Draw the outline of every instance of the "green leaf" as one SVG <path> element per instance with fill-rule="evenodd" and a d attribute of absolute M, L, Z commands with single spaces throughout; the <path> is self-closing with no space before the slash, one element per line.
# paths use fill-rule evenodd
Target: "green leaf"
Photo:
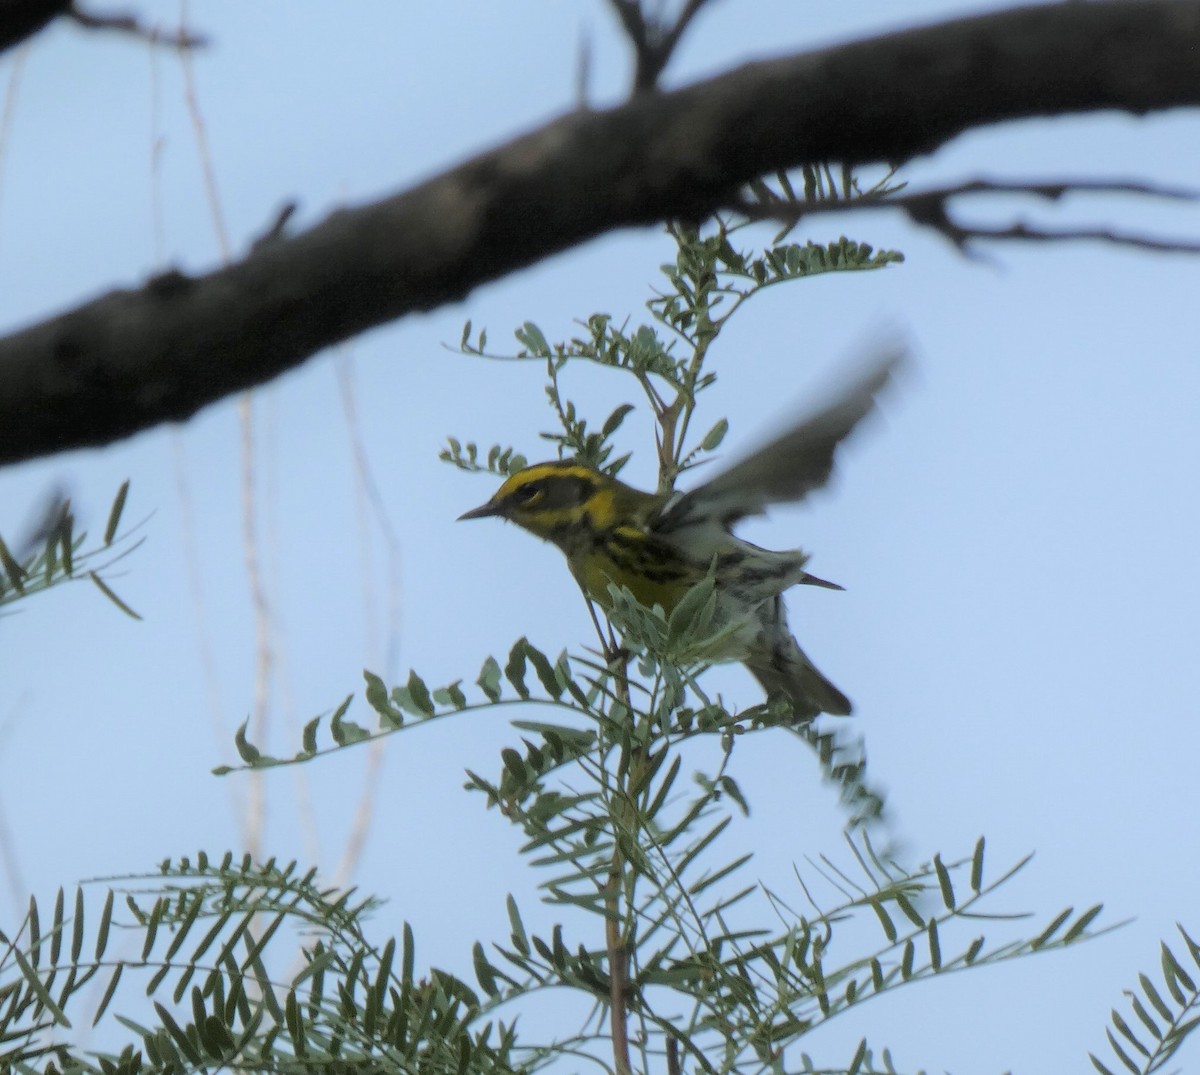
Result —
<path fill-rule="evenodd" d="M 0 537 L 0 563 L 4 568 L 12 586 L 21 594 L 25 592 L 23 583 L 27 573 L 15 559 L 4 542 Z"/>
<path fill-rule="evenodd" d="M 159 1002 L 154 1001 L 153 1005 L 161 1021 L 176 1045 L 190 1063 L 198 1067 L 202 1065 L 202 1057 L 186 1033 L 178 1024 L 168 1009 Z"/>
<path fill-rule="evenodd" d="M 249 719 L 248 717 L 239 728 L 235 735 L 235 746 L 240 757 L 243 761 L 250 765 L 256 764 L 262 756 L 260 750 L 247 739 Z"/>
<path fill-rule="evenodd" d="M 393 699 L 400 705 L 416 715 L 428 718 L 435 715 L 436 709 L 426 684 L 414 671 L 410 671 L 408 680 L 404 688 L 396 688 L 393 692 Z"/>
<path fill-rule="evenodd" d="M 552 351 L 544 335 L 538 326 L 531 321 L 527 321 L 515 331 L 515 337 L 529 355 L 534 357 L 545 358 L 552 357 Z"/>
<path fill-rule="evenodd" d="M 485 661 L 476 682 L 490 701 L 494 703 L 499 701 L 501 697 L 501 670 L 498 663 L 493 657 L 489 656 Z"/>
<path fill-rule="evenodd" d="M 111 507 L 104 535 L 104 543 L 106 547 L 111 545 L 117 532 L 131 482 L 127 479 L 121 485 Z"/>
<path fill-rule="evenodd" d="M 1051 921 L 1051 922 L 1030 944 L 1031 950 L 1037 950 L 1045 946 L 1053 935 L 1070 917 L 1073 912 L 1073 908 L 1069 907 Z"/>
<path fill-rule="evenodd" d="M 926 925 L 925 921 L 909 899 L 902 892 L 897 892 L 894 897 L 897 905 L 913 925 L 920 929 L 924 929 Z"/>
<path fill-rule="evenodd" d="M 1139 1020 L 1153 1036 L 1156 1041 L 1161 1041 L 1163 1037 L 1161 1029 L 1136 995 L 1131 995 L 1131 1004 L 1135 1013 Z"/>
<path fill-rule="evenodd" d="M 864 1037 L 860 1042 L 852 1059 L 850 1064 L 846 1070 L 846 1075 L 858 1075 L 866 1058 L 867 1052 L 867 1042 Z"/>
<path fill-rule="evenodd" d="M 504 669 L 505 676 L 523 700 L 530 698 L 530 693 L 525 683 L 525 654 L 528 643 L 523 636 L 511 648 L 508 660 Z"/>
<path fill-rule="evenodd" d="M 719 446 L 728 432 L 729 424 L 727 419 L 722 418 L 709 430 L 702 440 L 700 446 L 702 450 L 711 452 Z"/>
<path fill-rule="evenodd" d="M 73 549 L 73 532 L 74 518 L 69 509 L 69 502 L 64 502 L 61 514 L 57 525 L 56 536 L 61 552 L 64 574 L 69 577 L 74 574 Z"/>
<path fill-rule="evenodd" d="M 88 575 L 98 588 L 122 611 L 132 618 L 141 621 L 142 617 L 117 596 L 95 571 L 89 571 Z"/>
<path fill-rule="evenodd" d="M 336 745 L 342 747 L 352 745 L 370 738 L 370 732 L 356 723 L 346 720 L 339 716 L 335 716 L 330 723 L 330 733 Z"/>
<path fill-rule="evenodd" d="M 96 961 L 100 962 L 106 950 L 112 921 L 114 902 L 114 892 L 110 889 L 106 895 L 105 902 L 97 929 L 97 935 L 94 952 Z"/>
<path fill-rule="evenodd" d="M 1163 1019 L 1170 1023 L 1174 1021 L 1173 1013 L 1163 1000 L 1152 981 L 1143 973 L 1139 973 L 1139 981 L 1144 994 Z"/>
<path fill-rule="evenodd" d="M 724 773 L 718 781 L 719 788 L 736 803 L 744 816 L 749 816 L 750 811 L 747 802 L 734 778 Z"/>
<path fill-rule="evenodd" d="M 473 965 L 477 980 L 484 991 L 489 997 L 495 997 L 499 991 L 495 972 L 487 959 L 483 947 L 479 942 L 475 942 L 472 949 Z"/>
<path fill-rule="evenodd" d="M 305 724 L 302 733 L 302 753 L 306 755 L 316 754 L 318 748 L 317 735 L 321 718 L 319 715 Z M 348 701 L 352 696 L 347 696 Z"/>
<path fill-rule="evenodd" d="M 518 952 L 522 955 L 529 955 L 531 949 L 526 931 L 520 916 L 519 910 L 514 899 L 510 893 L 506 899 L 506 906 L 510 922 L 511 932 L 511 941 Z"/>
<path fill-rule="evenodd" d="M 467 705 L 467 699 L 460 687 L 460 680 L 441 688 L 436 689 L 432 694 L 432 698 L 435 704 L 461 710 Z"/>
<path fill-rule="evenodd" d="M 971 889 L 977 894 L 981 892 L 985 844 L 985 839 L 981 836 L 977 841 L 972 858 L 970 881 Z"/>
<path fill-rule="evenodd" d="M 1149 1050 L 1142 1044 L 1122 1017 L 1116 1010 L 1112 1010 L 1110 1014 L 1112 1023 L 1121 1034 L 1140 1053 L 1146 1057 L 1150 1056 Z"/>
<path fill-rule="evenodd" d="M 898 937 L 898 933 L 894 923 L 885 908 L 882 901 L 873 899 L 869 901 L 869 905 L 875 912 L 880 921 L 887 939 L 891 943 L 895 943 Z"/>
<path fill-rule="evenodd" d="M 117 962 L 112 975 L 94 1014 L 92 1025 L 94 1027 L 98 1026 L 114 995 L 121 978 L 125 963 Z"/>
<path fill-rule="evenodd" d="M 29 909 L 27 916 L 27 927 L 29 935 L 29 955 L 31 966 L 37 969 L 41 956 L 41 940 L 40 917 L 37 907 L 36 899 L 30 896 Z"/>
<path fill-rule="evenodd" d="M 1106 1036 L 1109 1042 L 1111 1048 L 1118 1058 L 1133 1075 L 1143 1075 L 1143 1071 L 1141 1067 L 1133 1062 L 1121 1047 L 1111 1030 L 1106 1029 Z"/>
<path fill-rule="evenodd" d="M 501 757 L 506 770 L 520 783 L 524 784 L 528 778 L 524 760 L 518 751 L 510 747 L 506 747 L 501 749 Z"/>
<path fill-rule="evenodd" d="M 606 439 L 616 432 L 628 414 L 636 408 L 631 404 L 622 404 L 615 409 L 604 422 L 601 431 L 602 437 Z"/>
<path fill-rule="evenodd" d="M 716 607 L 715 579 L 711 573 L 689 589 L 670 614 L 667 626 L 667 638 L 670 643 L 677 643 L 686 638 L 703 637 L 712 625 Z"/>
<path fill-rule="evenodd" d="M 8 950 L 16 961 L 20 970 L 31 990 L 36 997 L 40 1006 L 50 1013 L 57 1024 L 66 1028 L 70 1028 L 72 1024 L 61 1009 L 55 1002 L 43 984 L 37 972 L 31 965 L 19 947 L 10 946 Z"/>
<path fill-rule="evenodd" d="M 1177 928 L 1188 946 L 1189 952 L 1197 966 L 1200 967 L 1200 945 L 1192 939 L 1181 924 L 1176 923 Z"/>
<path fill-rule="evenodd" d="M 402 726 L 404 721 L 403 712 L 391 702 L 386 686 L 382 678 L 364 668 L 363 675 L 366 684 L 365 695 L 367 702 L 379 716 L 383 727 L 394 728 Z"/>
<path fill-rule="evenodd" d="M 943 902 L 947 910 L 954 911 L 956 903 L 950 874 L 938 854 L 934 854 L 933 863 L 941 892 Z"/>
<path fill-rule="evenodd" d="M 1164 978 L 1170 992 L 1180 1006 L 1187 1006 L 1188 1002 L 1187 996 L 1179 988 L 1179 982 L 1183 985 L 1189 993 L 1195 994 L 1196 990 L 1192 980 L 1183 969 L 1170 949 L 1163 943 L 1161 947 L 1161 959 Z"/>
<path fill-rule="evenodd" d="M 1073 925 L 1067 930 L 1062 940 L 1062 944 L 1069 944 L 1081 936 L 1096 917 L 1102 912 L 1103 904 L 1097 904 L 1085 911 Z"/>
<path fill-rule="evenodd" d="M 564 688 L 559 681 L 554 668 L 545 654 L 526 641 L 525 646 L 525 655 L 534 668 L 540 682 L 549 697 L 557 701 L 561 697 Z"/>
<path fill-rule="evenodd" d="M 965 965 L 972 965 L 984 946 L 985 942 L 985 938 L 981 936 L 975 939 L 968 948 L 963 958 Z"/>

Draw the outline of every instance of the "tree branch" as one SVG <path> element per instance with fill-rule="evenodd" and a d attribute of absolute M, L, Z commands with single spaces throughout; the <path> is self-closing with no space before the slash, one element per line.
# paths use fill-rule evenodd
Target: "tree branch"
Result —
<path fill-rule="evenodd" d="M 864 195 L 860 197 L 807 201 L 779 197 L 765 185 L 755 184 L 757 199 L 739 198 L 729 208 L 743 218 L 760 221 L 777 220 L 792 228 L 805 217 L 836 212 L 880 210 L 903 211 L 914 224 L 933 228 L 967 257 L 977 256 L 969 245 L 976 240 L 1060 241 L 1071 240 L 1091 240 L 1152 251 L 1193 254 L 1200 253 L 1200 240 L 1182 240 L 1133 235 L 1105 228 L 1084 228 L 1049 231 L 1019 222 L 1000 228 L 962 224 L 951 215 L 950 202 L 957 197 L 986 194 L 1029 195 L 1055 202 L 1072 193 L 1124 194 L 1180 201 L 1196 201 L 1198 192 L 1127 181 L 1000 182 L 987 180 L 975 180 L 949 187 L 904 192 L 886 196 Z"/>
<path fill-rule="evenodd" d="M 208 45 L 208 39 L 203 35 L 193 33 L 181 27 L 178 31 L 168 31 L 158 27 L 145 25 L 133 14 L 110 13 L 106 14 L 86 12 L 72 5 L 66 14 L 79 25 L 91 30 L 111 30 L 121 32 L 150 43 L 180 49 L 196 49 Z"/>
<path fill-rule="evenodd" d="M 397 318 L 462 298 L 474 287 L 614 229 L 678 218 L 698 220 L 733 200 L 754 177 L 813 161 L 897 162 L 931 151 L 967 129 L 1016 118 L 1117 109 L 1137 114 L 1200 103 L 1200 0 L 1117 0 L 1019 9 L 918 29 L 809 54 L 748 65 L 703 83 L 667 94 L 642 94 L 612 111 L 573 113 L 392 198 L 332 215 L 305 233 L 275 236 L 230 266 L 194 278 L 175 272 L 152 279 L 141 290 L 119 290 L 0 340 L 0 463 L 76 447 L 100 445 L 168 420 L 183 420 L 207 404 L 270 379 L 330 345 Z"/>
<path fill-rule="evenodd" d="M 673 26 L 646 21 L 640 0 L 610 0 L 635 53 L 635 66 L 633 89 L 635 94 L 653 90 L 685 30 L 708 0 L 687 0 Z"/>
<path fill-rule="evenodd" d="M 0 6 L 0 53 L 16 45 L 35 34 L 56 18 L 67 12 L 73 0 L 9 0 Z"/>
<path fill-rule="evenodd" d="M 0 53 L 34 35 L 59 16 L 66 16 L 85 28 L 122 32 L 152 43 L 177 48 L 198 48 L 208 43 L 205 38 L 182 29 L 177 32 L 162 30 L 142 24 L 134 14 L 106 14 L 86 12 L 75 7 L 74 0 L 0 0 Z"/>

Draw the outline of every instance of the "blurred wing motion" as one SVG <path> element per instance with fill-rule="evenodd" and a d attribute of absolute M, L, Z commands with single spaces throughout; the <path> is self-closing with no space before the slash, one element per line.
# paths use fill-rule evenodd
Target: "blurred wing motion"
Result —
<path fill-rule="evenodd" d="M 800 500 L 829 481 L 837 446 L 873 408 L 875 400 L 904 358 L 905 351 L 897 346 L 888 351 L 842 392 L 831 405 L 810 416 L 750 456 L 710 480 L 670 502 L 655 525 L 661 533 L 687 526 L 701 519 L 720 518 L 727 527 L 744 516 L 762 513 L 770 503 Z"/>

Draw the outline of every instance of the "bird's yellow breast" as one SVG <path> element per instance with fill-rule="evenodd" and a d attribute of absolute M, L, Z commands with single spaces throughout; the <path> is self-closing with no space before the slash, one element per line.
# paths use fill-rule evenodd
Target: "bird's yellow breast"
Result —
<path fill-rule="evenodd" d="M 618 527 L 604 535 L 603 539 L 567 555 L 570 569 L 587 594 L 607 611 L 613 605 L 608 587 L 613 584 L 627 588 L 642 605 L 648 608 L 659 605 L 669 614 L 691 587 L 703 577 L 703 573 L 677 555 L 664 555 L 654 539 L 637 527 Z"/>

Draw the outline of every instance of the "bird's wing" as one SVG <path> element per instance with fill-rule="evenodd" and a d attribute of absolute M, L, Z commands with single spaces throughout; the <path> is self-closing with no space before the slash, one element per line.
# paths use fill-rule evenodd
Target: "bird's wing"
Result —
<path fill-rule="evenodd" d="M 872 409 L 876 398 L 903 359 L 905 353 L 898 345 L 877 359 L 828 406 L 798 423 L 762 448 L 699 487 L 675 497 L 665 506 L 654 528 L 662 533 L 707 520 L 719 519 L 727 525 L 744 516 L 763 512 L 770 503 L 799 500 L 829 480 L 837 446 Z"/>

